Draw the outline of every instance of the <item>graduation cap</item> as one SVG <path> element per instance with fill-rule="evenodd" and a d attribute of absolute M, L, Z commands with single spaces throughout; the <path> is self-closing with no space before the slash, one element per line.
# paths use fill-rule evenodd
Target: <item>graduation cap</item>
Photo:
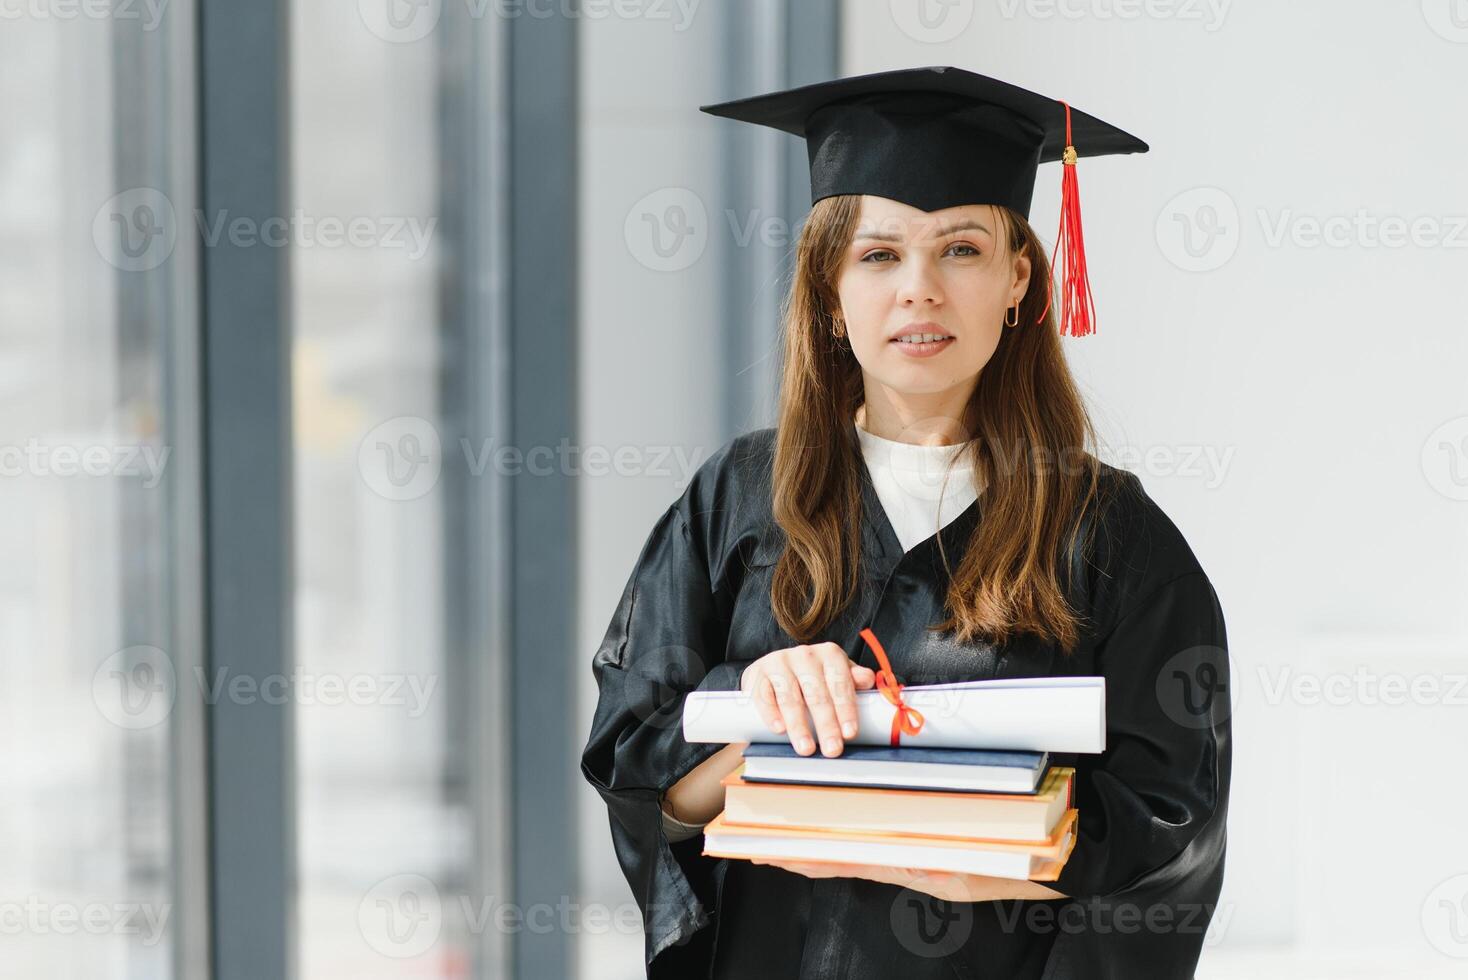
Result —
<path fill-rule="evenodd" d="M 1095 316 L 1086 267 L 1076 172 L 1077 157 L 1147 152 L 1147 143 L 1070 105 L 995 79 L 954 67 L 932 66 L 847 77 L 702 107 L 704 113 L 775 128 L 807 140 L 813 203 L 837 194 L 864 194 L 888 198 L 928 211 L 969 204 L 1000 204 L 1028 217 L 1038 165 L 1056 161 L 1063 162 L 1061 220 L 1051 264 L 1062 273 L 1060 332 L 1078 336 L 1092 332 Z M 1064 247 L 1063 265 L 1055 264 Z"/>

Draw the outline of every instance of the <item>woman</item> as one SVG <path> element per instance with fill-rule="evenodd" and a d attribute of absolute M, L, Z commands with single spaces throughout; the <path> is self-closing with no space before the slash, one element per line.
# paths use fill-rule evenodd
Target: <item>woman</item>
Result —
<path fill-rule="evenodd" d="M 1083 263 L 1068 255 L 1060 318 L 1050 302 L 1050 264 L 1027 218 L 1036 164 L 1066 151 L 1065 209 L 1079 231 L 1073 160 L 1081 153 L 1143 151 L 1146 144 L 1068 107 L 966 71 L 923 69 L 844 79 L 715 107 L 716 112 L 802 134 L 810 145 L 814 206 L 802 231 L 784 323 L 785 357 L 777 426 L 736 437 L 705 463 L 651 531 L 593 664 L 600 697 L 581 768 L 608 804 L 615 850 L 645 918 L 649 977 L 1191 977 L 1222 882 L 1230 761 L 1226 637 L 1219 601 L 1187 542 L 1131 475 L 1100 462 L 1087 448 L 1096 438 L 1065 363 L 1058 334 L 1088 329 Z M 873 686 L 875 661 L 857 634 L 871 626 L 904 685 L 1022 676 L 1101 675 L 1107 679 L 1107 746 L 1101 755 L 1052 755 L 1051 764 L 1075 766 L 1078 840 L 1058 879 L 1047 883 L 856 865 L 739 861 L 702 856 L 699 829 L 724 805 L 719 780 L 739 765 L 742 745 L 687 744 L 680 731 L 683 698 L 691 690 L 742 690 L 754 696 L 771 731 L 788 736 L 801 754 L 839 755 L 855 721 L 853 691 Z"/>

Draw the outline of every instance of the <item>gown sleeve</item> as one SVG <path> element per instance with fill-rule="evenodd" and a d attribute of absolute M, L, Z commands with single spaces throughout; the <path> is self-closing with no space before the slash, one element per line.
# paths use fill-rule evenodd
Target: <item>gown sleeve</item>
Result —
<path fill-rule="evenodd" d="M 614 851 L 643 916 L 648 977 L 696 975 L 700 944 L 709 940 L 715 859 L 702 855 L 702 835 L 668 822 L 660 801 L 669 787 L 724 746 L 714 743 L 687 743 L 681 732 L 683 698 L 692 690 L 737 690 L 745 663 L 724 661 L 733 591 L 728 582 L 716 588 L 709 555 L 719 553 L 718 492 L 697 478 L 687 493 L 664 512 L 645 542 L 591 666 L 599 696 L 580 768 L 607 805 Z"/>
<path fill-rule="evenodd" d="M 1231 762 L 1229 661 L 1223 613 L 1213 587 L 1170 522 L 1148 501 L 1152 513 L 1145 554 L 1128 556 L 1120 613 L 1096 647 L 1096 670 L 1106 677 L 1107 738 L 1104 753 L 1076 756 L 1075 806 L 1079 807 L 1078 838 L 1067 864 L 1051 887 L 1079 901 L 1073 917 L 1084 927 L 1059 930 L 1048 979 L 1149 977 L 1162 979 L 1191 978 L 1222 886 Z"/>

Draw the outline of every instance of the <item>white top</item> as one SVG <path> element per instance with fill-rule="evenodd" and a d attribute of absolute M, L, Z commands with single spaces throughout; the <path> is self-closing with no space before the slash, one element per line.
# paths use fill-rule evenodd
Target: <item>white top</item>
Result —
<path fill-rule="evenodd" d="M 973 466 L 967 458 L 955 460 L 968 444 L 929 446 L 887 440 L 856 426 L 861 448 L 877 494 L 905 553 L 935 534 L 965 511 L 977 496 Z"/>
<path fill-rule="evenodd" d="M 966 445 L 928 446 L 892 441 L 872 434 L 856 425 L 864 458 L 881 504 L 905 552 L 935 534 L 966 510 L 977 497 L 973 467 L 967 460 L 958 461 L 949 473 L 949 466 Z M 664 810 L 663 815 L 664 832 L 672 843 L 700 835 L 705 824 L 690 824 L 674 819 Z"/>

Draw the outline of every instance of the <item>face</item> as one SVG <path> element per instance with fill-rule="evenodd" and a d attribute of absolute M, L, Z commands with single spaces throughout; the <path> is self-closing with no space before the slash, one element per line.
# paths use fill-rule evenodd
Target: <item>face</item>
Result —
<path fill-rule="evenodd" d="M 998 211 L 989 205 L 962 206 L 927 212 L 892 200 L 864 195 L 857 230 L 844 258 L 837 289 L 847 337 L 869 385 L 884 385 L 889 395 L 929 397 L 952 391 L 957 400 L 965 401 L 998 343 L 1008 309 L 1024 296 L 1030 273 L 1030 260 L 1008 249 Z"/>

